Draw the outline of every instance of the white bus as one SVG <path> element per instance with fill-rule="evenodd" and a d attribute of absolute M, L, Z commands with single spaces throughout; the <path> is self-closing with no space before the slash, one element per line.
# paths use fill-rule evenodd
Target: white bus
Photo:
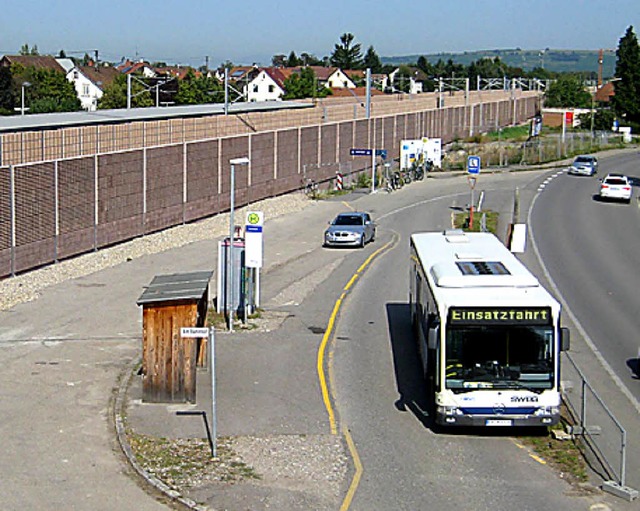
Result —
<path fill-rule="evenodd" d="M 569 330 L 560 327 L 561 306 L 517 258 L 491 233 L 464 233 L 461 229 L 441 232 L 416 233 L 411 236 L 410 305 L 412 322 L 436 424 L 452 426 L 549 426 L 559 422 L 561 397 L 559 390 L 560 351 L 569 349 Z"/>

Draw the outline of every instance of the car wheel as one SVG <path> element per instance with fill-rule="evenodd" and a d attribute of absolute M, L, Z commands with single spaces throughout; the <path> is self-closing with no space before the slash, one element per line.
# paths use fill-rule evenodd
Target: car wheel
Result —
<path fill-rule="evenodd" d="M 363 233 L 360 239 L 359 248 L 364 248 L 365 244 L 365 237 L 364 233 Z"/>

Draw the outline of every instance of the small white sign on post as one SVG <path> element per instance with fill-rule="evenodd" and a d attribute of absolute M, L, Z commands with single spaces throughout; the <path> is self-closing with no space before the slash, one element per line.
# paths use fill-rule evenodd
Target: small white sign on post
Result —
<path fill-rule="evenodd" d="M 181 327 L 180 332 L 181 337 L 188 338 L 204 338 L 209 336 L 209 327 Z"/>
<path fill-rule="evenodd" d="M 247 215 L 245 227 L 245 266 L 249 268 L 261 268 L 263 264 L 263 233 L 264 213 L 260 211 L 249 211 Z"/>

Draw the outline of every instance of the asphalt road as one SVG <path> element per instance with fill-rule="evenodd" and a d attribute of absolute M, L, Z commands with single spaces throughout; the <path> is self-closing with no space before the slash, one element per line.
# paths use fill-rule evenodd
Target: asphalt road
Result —
<path fill-rule="evenodd" d="M 537 248 L 559 296 L 564 302 L 566 322 L 571 323 L 572 333 L 579 342 L 571 351 L 571 355 L 588 373 L 589 381 L 629 435 L 637 429 L 640 406 L 638 312 L 640 308 L 640 276 L 636 270 L 638 264 L 640 212 L 638 198 L 640 194 L 640 154 L 635 151 L 600 160 L 599 176 L 582 178 L 564 173 L 557 174 L 546 185 L 536 201 L 530 217 Z M 634 196 L 630 204 L 600 201 L 597 195 L 601 178 L 609 172 L 619 172 L 635 178 Z M 637 490 L 640 486 L 640 446 L 637 440 L 626 442 L 626 484 Z M 604 446 L 615 468 L 619 469 L 620 449 L 619 440 Z M 608 437 L 615 438 L 617 428 L 609 418 L 602 416 L 600 425 Z M 603 408 L 590 400 L 591 413 L 598 413 Z"/>
<path fill-rule="evenodd" d="M 372 263 L 347 297 L 336 328 L 332 357 L 335 378 L 332 383 L 340 425 L 350 430 L 365 469 L 350 509 L 440 509 L 453 505 L 466 509 L 589 509 L 595 498 L 579 496 L 548 467 L 535 460 L 515 439 L 498 435 L 435 435 L 421 416 L 423 405 L 417 361 L 409 335 L 406 310 L 408 273 L 407 263 L 409 231 L 449 228 L 452 213 L 469 203 L 470 194 L 465 176 L 426 180 L 394 192 L 348 198 L 352 207 L 371 211 L 380 224 L 376 242 L 361 250 L 329 250 L 320 248 L 319 232 L 336 211 L 344 209 L 340 203 L 319 203 L 298 214 L 268 222 L 269 276 L 263 279 L 264 293 L 281 298 L 283 311 L 304 303 L 289 324 L 286 335 L 299 341 L 293 351 L 282 338 L 274 354 L 256 341 L 238 344 L 221 338 L 220 347 L 229 346 L 227 371 L 220 371 L 220 389 L 235 388 L 241 393 L 254 392 L 256 378 L 272 379 L 275 392 L 265 396 L 264 411 L 220 394 L 221 434 L 327 432 L 328 425 L 314 372 L 315 349 L 337 296 L 368 255 L 389 241 L 393 246 Z M 113 391 L 124 368 L 140 354 L 141 317 L 135 299 L 156 274 L 213 268 L 214 239 L 141 259 L 50 288 L 35 302 L 0 313 L 0 362 L 3 366 L 0 431 L 6 447 L 0 454 L 0 506 L 4 509 L 131 509 L 167 509 L 132 478 L 115 444 L 109 420 Z M 521 189 L 523 206 L 538 195 L 538 186 L 551 171 L 482 175 L 475 192 L 485 191 L 485 207 L 499 211 L 503 218 L 510 218 L 515 187 Z M 245 379 L 247 356 L 255 357 L 254 346 L 265 353 L 266 372 Z M 318 280 L 297 286 L 296 282 L 311 272 Z M 611 509 L 627 509 L 622 502 L 612 501 Z M 612 402 L 621 398 L 615 387 Z M 575 348 L 582 348 L 579 339 L 574 338 Z M 601 374 L 596 363 L 589 370 Z"/>
<path fill-rule="evenodd" d="M 416 195 L 382 212 L 378 210 L 380 227 L 377 243 L 393 242 L 393 247 L 374 262 L 345 303 L 335 335 L 335 375 L 336 399 L 342 426 L 349 429 L 363 466 L 360 484 L 350 506 L 352 510 L 421 509 L 441 509 L 452 507 L 471 510 L 494 509 L 589 509 L 595 502 L 592 498 L 575 492 L 547 466 L 529 452 L 512 432 L 449 432 L 440 435 L 431 430 L 425 412 L 424 384 L 421 377 L 411 331 L 407 305 L 408 287 L 408 238 L 411 232 L 422 230 L 441 230 L 451 226 L 451 214 L 469 201 L 465 176 L 445 180 L 416 185 L 409 193 Z M 515 187 L 534 191 L 545 173 L 535 172 L 504 175 L 487 175 L 480 178 L 480 189 L 485 191 L 485 208 L 496 210 L 510 220 Z"/>

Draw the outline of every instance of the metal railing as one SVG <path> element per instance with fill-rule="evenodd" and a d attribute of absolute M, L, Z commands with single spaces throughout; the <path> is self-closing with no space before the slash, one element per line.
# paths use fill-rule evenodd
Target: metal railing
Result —
<path fill-rule="evenodd" d="M 583 439 L 586 445 L 590 450 L 587 454 L 587 459 L 595 470 L 599 471 L 604 480 L 603 489 L 618 496 L 632 500 L 637 497 L 638 492 L 626 486 L 627 432 L 589 382 L 586 377 L 567 352 L 563 360 L 563 365 L 561 389 L 563 401 L 574 425 L 569 428 L 570 433 Z"/>

